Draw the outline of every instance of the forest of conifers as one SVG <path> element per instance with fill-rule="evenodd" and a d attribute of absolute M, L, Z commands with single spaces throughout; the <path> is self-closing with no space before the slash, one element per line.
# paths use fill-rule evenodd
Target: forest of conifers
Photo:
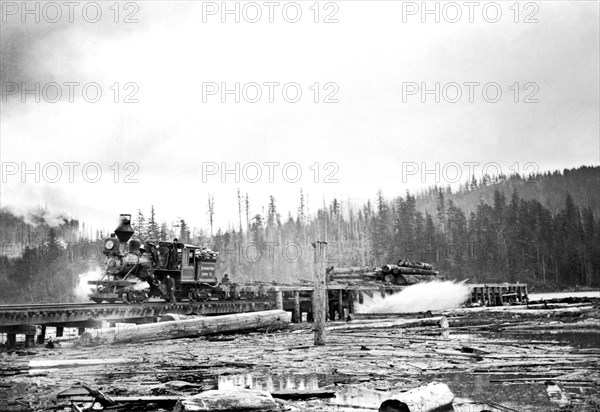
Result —
<path fill-rule="evenodd" d="M 432 263 L 446 278 L 474 282 L 522 282 L 539 291 L 578 286 L 600 287 L 600 166 L 575 169 L 524 177 L 518 175 L 487 177 L 470 181 L 453 190 L 449 187 L 432 187 L 421 193 L 389 199 L 380 192 L 367 204 L 355 205 L 334 198 L 313 214 L 307 215 L 304 195 L 299 191 L 297 210 L 284 216 L 278 211 L 276 195 L 270 197 L 264 215 L 250 212 L 262 207 L 251 204 L 251 196 L 238 193 L 239 213 L 233 220 L 239 222 L 226 230 L 211 231 L 188 227 L 184 219 L 171 225 L 160 221 L 153 206 L 146 215 L 140 209 L 134 216 L 134 230 L 142 240 L 150 238 L 171 239 L 177 236 L 181 241 L 207 246 L 220 252 L 219 273 L 226 273 L 235 282 L 261 281 L 286 283 L 312 279 L 312 241 L 321 240 L 328 241 L 327 266 L 380 265 L 397 262 L 399 258 Z M 51 228 L 42 212 L 24 217 L 0 210 L 0 240 L 3 246 L 0 261 L 0 302 L 65 302 L 73 300 L 79 274 L 102 267 L 101 239 L 109 233 L 98 233 L 90 239 L 78 220 L 66 219 Z M 215 202 L 209 196 L 209 222 L 212 226 Z"/>

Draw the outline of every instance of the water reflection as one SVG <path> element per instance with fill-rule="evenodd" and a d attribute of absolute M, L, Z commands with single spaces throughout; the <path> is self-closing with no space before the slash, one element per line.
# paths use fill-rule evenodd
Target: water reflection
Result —
<path fill-rule="evenodd" d="M 315 390 L 329 383 L 326 375 L 322 374 L 310 374 L 304 375 L 290 374 L 266 374 L 246 373 L 248 374 L 230 375 L 222 375 L 218 377 L 218 389 L 223 390 L 238 388 L 247 388 L 264 390 L 270 392 L 281 390 Z"/>
<path fill-rule="evenodd" d="M 533 331 L 516 330 L 514 331 L 503 331 L 501 337 L 519 340 L 521 342 L 525 342 L 529 340 L 552 341 L 557 341 L 581 348 L 600 348 L 600 330 L 580 329 L 582 330 L 564 330 L 560 331 L 552 330 L 545 330 L 541 334 L 539 330 Z M 499 337 L 498 333 L 493 337 Z"/>

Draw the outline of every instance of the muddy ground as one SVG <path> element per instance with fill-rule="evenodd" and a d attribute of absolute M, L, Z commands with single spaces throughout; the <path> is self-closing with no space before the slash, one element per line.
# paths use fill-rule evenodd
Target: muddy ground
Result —
<path fill-rule="evenodd" d="M 304 410 L 377 410 L 382 401 L 396 393 L 435 381 L 447 383 L 456 396 L 454 411 L 551 411 L 566 410 L 591 411 L 600 409 L 600 328 L 596 319 L 564 318 L 522 319 L 518 316 L 478 315 L 450 317 L 450 335 L 435 327 L 340 330 L 327 332 L 326 346 L 313 346 L 312 324 L 294 325 L 294 330 L 184 339 L 138 344 L 133 343 L 109 346 L 48 348 L 20 349 L 0 353 L 0 365 L 3 372 L 1 410 L 61 409 L 70 410 L 68 399 L 58 396 L 64 391 L 84 383 L 110 396 L 187 396 L 207 389 L 252 388 L 274 392 L 284 389 L 301 390 L 323 388 L 336 392 L 334 398 L 283 402 L 289 411 L 294 407 Z M 127 363 L 93 366 L 27 370 L 30 361 L 52 359 L 110 359 L 125 358 Z M 552 399 L 548 392 L 548 383 L 557 383 L 565 396 Z M 139 410 L 161 410 L 158 404 L 141 404 Z"/>

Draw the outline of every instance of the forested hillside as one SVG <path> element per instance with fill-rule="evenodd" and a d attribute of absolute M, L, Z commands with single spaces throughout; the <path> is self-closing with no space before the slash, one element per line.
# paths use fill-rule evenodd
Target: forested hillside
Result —
<path fill-rule="evenodd" d="M 238 225 L 211 234 L 215 200 L 209 196 L 207 230 L 189 227 L 184 219 L 171 224 L 161 221 L 153 206 L 147 216 L 139 209 L 134 216 L 134 228 L 139 238 L 179 239 L 185 242 L 206 245 L 220 252 L 220 273 L 227 272 L 235 282 L 262 281 L 289 282 L 312 278 L 312 250 L 309 242 L 325 239 L 328 243 L 327 264 L 331 266 L 394 264 L 400 258 L 429 262 L 450 279 L 468 279 L 472 282 L 526 282 L 538 288 L 556 289 L 575 286 L 600 286 L 600 167 L 583 167 L 578 169 L 523 178 L 519 176 L 486 178 L 463 185 L 455 193 L 449 188 L 431 188 L 424 193 L 388 199 L 379 191 L 373 200 L 359 206 L 346 204 L 334 199 L 311 216 L 307 215 L 304 195 L 300 190 L 297 210 L 283 217 L 278 210 L 276 196 L 271 196 L 263 214 L 251 213 L 263 206 L 252 204 L 250 195 L 238 193 Z M 25 217 L 18 217 L 5 210 L 0 212 L 0 238 L 3 246 L 0 261 L 0 298 L 2 302 L 68 301 L 74 299 L 73 291 L 80 273 L 103 264 L 99 240 L 108 233 L 99 232 L 91 239 L 84 234 L 83 223 L 67 219 L 50 219 L 43 209 Z"/>

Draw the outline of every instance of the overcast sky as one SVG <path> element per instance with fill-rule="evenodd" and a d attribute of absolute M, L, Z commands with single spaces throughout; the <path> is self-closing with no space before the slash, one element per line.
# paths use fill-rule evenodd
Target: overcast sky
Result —
<path fill-rule="evenodd" d="M 221 2 L 121 2 L 117 16 L 111 2 L 99 4 L 103 15 L 96 20 L 96 7 L 83 1 L 73 11 L 71 24 L 67 6 L 61 6 L 59 19 L 54 6 L 31 1 L 32 14 L 23 14 L 20 2 L 3 2 L 0 34 L 2 87 L 0 153 L 2 172 L 1 204 L 21 211 L 44 203 L 52 210 L 67 213 L 100 228 L 111 229 L 118 214 L 156 206 L 159 219 L 170 222 L 181 216 L 194 226 L 207 228 L 207 194 L 214 194 L 217 225 L 238 224 L 236 189 L 249 194 L 253 214 L 260 213 L 273 194 L 283 216 L 296 211 L 301 187 L 308 195 L 311 212 L 335 197 L 360 201 L 373 198 L 380 187 L 388 198 L 435 183 L 435 173 L 423 184 L 419 168 L 438 169 L 440 184 L 455 180 L 458 165 L 464 182 L 471 161 L 477 178 L 486 163 L 497 163 L 507 175 L 511 167 L 524 173 L 599 164 L 599 14 L 597 1 L 519 2 L 482 2 L 472 11 L 462 3 L 438 3 L 441 17 L 421 14 L 421 2 L 367 1 L 305 2 L 275 4 L 238 2 L 240 23 L 234 14 L 221 16 Z M 98 183 L 84 181 L 81 166 L 76 167 L 72 184 L 64 162 L 97 163 L 103 172 Z M 96 104 L 83 99 L 82 85 L 95 82 L 103 93 Z M 240 184 L 233 175 L 207 174 L 224 163 L 231 170 L 239 162 Z M 233 88 L 240 83 L 240 103 L 229 93 L 225 104 L 215 86 Z M 31 169 L 40 163 L 40 183 L 35 183 L 35 173 L 21 177 L 22 162 Z M 439 104 L 434 93 L 422 95 L 415 87 L 433 89 L 439 83 Z M 252 184 L 256 169 L 247 163 L 262 164 L 262 178 Z M 61 164 L 62 177 L 52 184 L 56 172 L 49 162 Z M 276 162 L 272 183 L 265 162 Z M 32 91 L 39 82 L 39 94 L 23 94 L 22 84 Z M 69 101 L 68 83 L 75 82 L 73 103 Z M 273 87 L 273 103 L 269 102 L 269 82 L 278 82 Z M 114 182 L 114 163 L 119 162 L 118 184 Z M 62 97 L 53 104 L 57 88 L 52 83 L 59 84 Z M 85 97 L 93 101 L 96 89 L 88 88 Z M 123 182 L 130 171 L 137 183 Z M 258 10 L 263 14 L 258 22 L 251 24 Z M 257 83 L 263 96 L 255 103 L 257 88 Z M 299 87 L 303 95 L 291 104 Z M 90 181 L 96 176 L 92 167 L 88 169 Z M 303 176 L 294 181 L 299 167 Z M 227 2 L 232 11 L 237 2 Z"/>

